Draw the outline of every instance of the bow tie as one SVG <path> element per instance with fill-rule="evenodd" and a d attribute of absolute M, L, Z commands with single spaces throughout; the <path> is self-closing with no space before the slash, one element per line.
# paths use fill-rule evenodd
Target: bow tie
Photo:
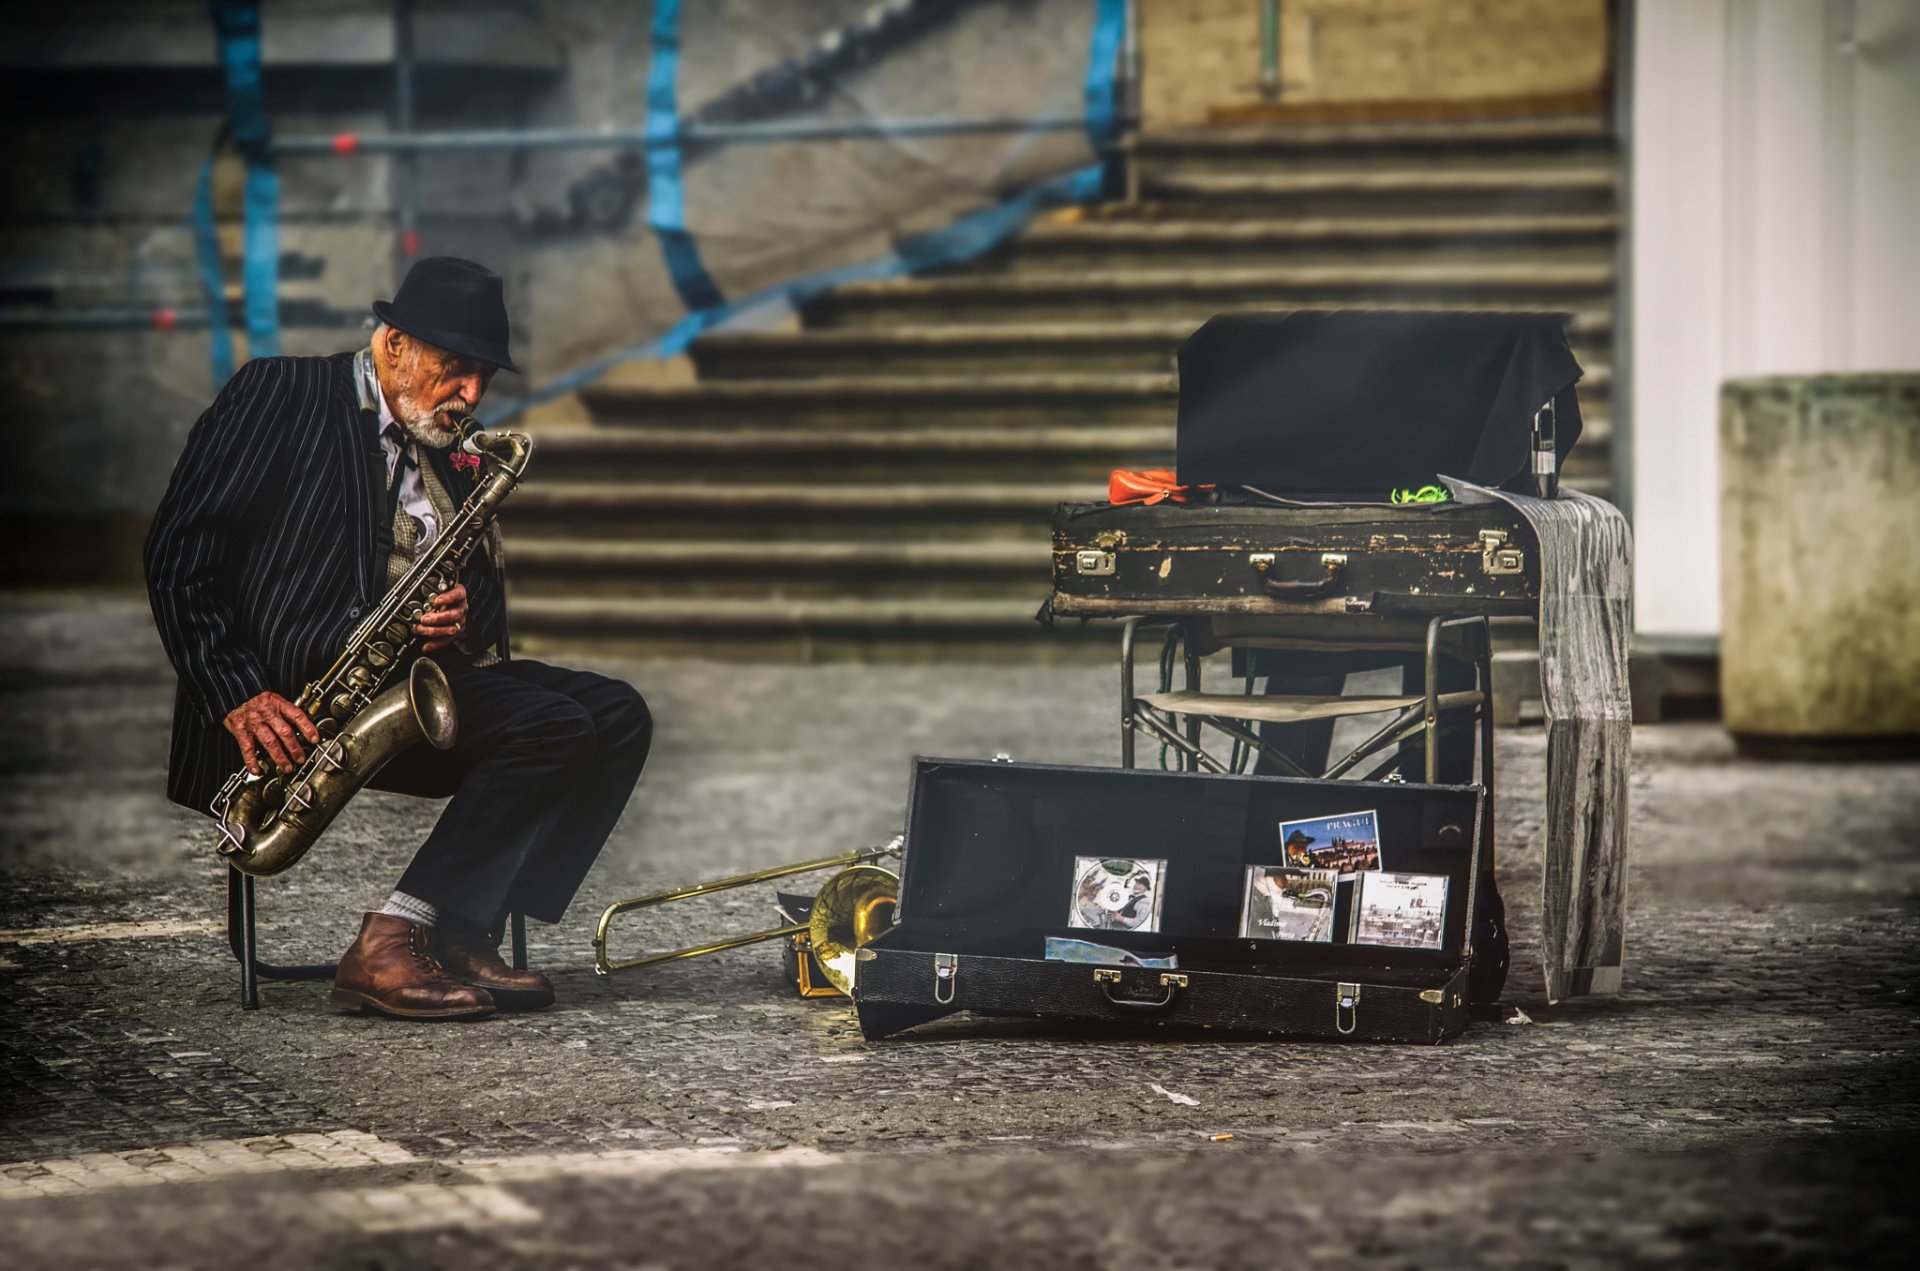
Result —
<path fill-rule="evenodd" d="M 398 423 L 387 424 L 383 431 L 383 436 L 398 448 L 400 465 L 410 469 L 417 469 L 418 461 L 413 441 Z"/>

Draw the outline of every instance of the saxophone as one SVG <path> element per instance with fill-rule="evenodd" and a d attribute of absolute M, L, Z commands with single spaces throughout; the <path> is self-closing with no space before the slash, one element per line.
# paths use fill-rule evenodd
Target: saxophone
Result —
<path fill-rule="evenodd" d="M 446 529 L 355 628 L 340 655 L 324 674 L 306 686 L 297 703 L 313 720 L 322 738 L 291 773 L 255 775 L 242 768 L 227 780 L 209 807 L 222 837 L 216 849 L 237 869 L 256 876 L 275 875 L 296 863 L 348 802 L 396 753 L 421 740 L 441 750 L 455 744 L 458 725 L 451 689 L 441 668 L 425 657 L 414 659 L 405 684 L 382 691 L 386 681 L 419 639 L 412 629 L 433 597 L 449 589 L 523 474 L 533 447 L 525 434 L 503 430 L 482 431 L 471 417 L 459 417 L 464 452 L 480 457 L 485 471 Z"/>

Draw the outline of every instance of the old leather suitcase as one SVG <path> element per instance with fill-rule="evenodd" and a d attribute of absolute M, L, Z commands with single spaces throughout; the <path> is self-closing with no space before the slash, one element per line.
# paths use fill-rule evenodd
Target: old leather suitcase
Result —
<path fill-rule="evenodd" d="M 1539 596 L 1539 557 L 1532 532 L 1522 516 L 1504 503 L 1447 504 L 1059 505 L 1054 518 L 1052 613 L 1061 616 L 1117 616 L 1207 613 L 1226 615 L 1372 614 L 1413 617 L 1441 614 L 1534 615 Z"/>
<path fill-rule="evenodd" d="M 1475 899 L 1486 858 L 1481 787 L 1254 777 L 921 758 L 915 762 L 896 924 L 859 952 L 853 996 L 862 1032 L 875 1039 L 957 1012 L 1229 1030 L 1314 1039 L 1436 1043 L 1465 1029 Z M 1352 942 L 1355 883 L 1343 880 L 1329 890 L 1331 941 L 1248 939 L 1241 932 L 1254 868 L 1288 863 L 1280 823 L 1364 811 L 1375 813 L 1382 869 L 1446 880 L 1432 948 Z M 1084 911 L 1083 871 L 1158 862 L 1152 929 L 1086 929 L 1069 916 Z M 1080 939 L 1127 950 L 1138 959 L 1174 957 L 1178 966 L 1113 966 L 1047 959 L 1048 937 Z"/>

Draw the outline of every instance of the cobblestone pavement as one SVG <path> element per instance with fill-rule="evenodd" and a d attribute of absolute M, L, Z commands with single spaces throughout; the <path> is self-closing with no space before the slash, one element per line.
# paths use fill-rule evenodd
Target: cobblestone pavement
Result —
<path fill-rule="evenodd" d="M 661 721 L 655 764 L 566 924 L 533 930 L 533 954 L 563 995 L 553 1011 L 460 1025 L 416 1025 L 331 1014 L 323 984 L 267 985 L 263 1010 L 242 1013 L 220 934 L 222 885 L 203 824 L 160 797 L 171 683 L 137 603 L 9 600 L 0 614 L 0 1243 L 7 1265 L 514 1265 L 1156 1268 L 1328 1265 L 1894 1264 L 1914 1237 L 1916 881 L 1920 881 L 1920 767 L 1747 763 L 1707 724 L 1643 729 L 1637 739 L 1628 991 L 1618 1000 L 1548 1006 L 1527 944 L 1538 908 L 1541 733 L 1502 736 L 1501 874 L 1521 947 L 1507 997 L 1525 1022 L 1483 1023 L 1442 1047 L 1349 1047 L 1130 1035 L 1017 1021 L 949 1020 L 885 1043 L 864 1043 L 843 1005 L 791 998 L 766 947 L 603 981 L 590 972 L 591 918 L 610 900 L 661 885 L 880 841 L 898 827 L 913 753 L 1113 763 L 1110 667 L 746 667 L 691 663 L 600 664 L 639 685 Z M 296 871 L 261 886 L 267 956 L 305 962 L 336 957 L 430 823 L 435 805 L 369 793 Z M 670 911 L 644 934 L 649 945 L 764 918 L 766 900 L 737 892 L 722 909 Z"/>

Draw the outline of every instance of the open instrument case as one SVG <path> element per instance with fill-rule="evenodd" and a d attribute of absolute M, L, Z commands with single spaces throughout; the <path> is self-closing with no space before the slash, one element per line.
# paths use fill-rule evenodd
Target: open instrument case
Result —
<path fill-rule="evenodd" d="M 922 758 L 915 760 L 896 924 L 859 952 L 853 997 L 863 1034 L 876 1039 L 957 1012 L 1234 1030 L 1311 1039 L 1438 1042 L 1466 1028 L 1475 900 L 1488 858 L 1482 787 L 1298 779 Z M 1355 882 L 1342 879 L 1334 890 L 1330 942 L 1248 939 L 1241 935 L 1251 867 L 1287 864 L 1280 823 L 1370 810 L 1376 814 L 1382 871 L 1445 877 L 1445 900 L 1437 949 L 1351 943 Z M 1157 930 L 1090 930 L 1072 924 L 1077 882 L 1086 858 L 1164 862 L 1158 873 Z M 1088 940 L 1148 958 L 1174 957 L 1177 967 L 1096 965 L 1046 958 L 1048 937 Z"/>

